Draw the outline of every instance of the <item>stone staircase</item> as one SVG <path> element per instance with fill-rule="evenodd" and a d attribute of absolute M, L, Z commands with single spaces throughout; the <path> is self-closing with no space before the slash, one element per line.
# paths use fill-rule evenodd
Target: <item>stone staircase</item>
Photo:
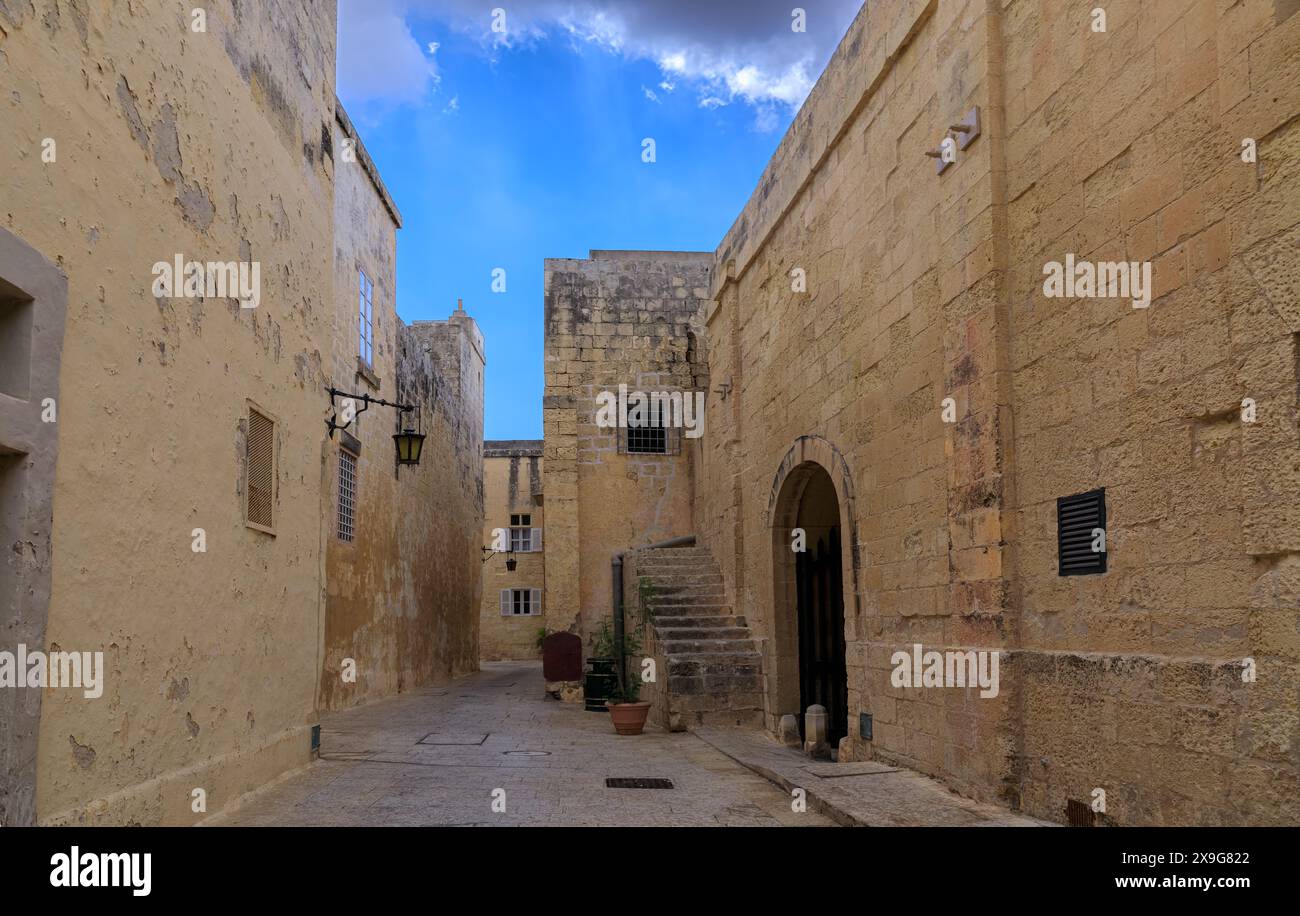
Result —
<path fill-rule="evenodd" d="M 761 655 L 743 616 L 736 616 L 727 602 L 722 576 L 707 547 L 678 547 L 635 551 L 634 587 L 639 593 L 639 579 L 649 579 L 650 592 L 646 599 L 648 632 L 646 648 L 657 659 L 661 679 L 654 692 L 659 724 L 676 732 L 703 725 L 763 726 Z"/>

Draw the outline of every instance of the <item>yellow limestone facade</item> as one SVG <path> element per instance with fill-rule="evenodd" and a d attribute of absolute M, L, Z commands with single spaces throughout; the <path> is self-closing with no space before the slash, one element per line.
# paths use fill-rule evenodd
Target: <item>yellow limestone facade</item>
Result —
<path fill-rule="evenodd" d="M 482 516 L 482 337 L 464 311 L 430 327 L 403 328 L 394 313 L 392 256 L 397 215 L 365 157 L 345 162 L 340 141 L 352 131 L 335 100 L 335 4 L 326 2 L 208 3 L 200 30 L 188 5 L 146 2 L 82 4 L 41 0 L 0 4 L 0 110 L 7 140 L 0 148 L 0 366 L 0 501 L 4 508 L 0 649 L 103 653 L 102 692 L 3 688 L 0 720 L 0 823 L 184 824 L 194 821 L 312 758 L 312 732 L 322 708 L 352 704 L 471 670 L 477 665 L 478 537 Z M 428 440 L 420 467 L 394 470 L 393 410 L 374 406 L 362 417 L 358 540 L 350 557 L 336 545 L 339 438 L 327 439 L 328 385 L 358 392 L 357 262 L 376 276 L 376 393 L 419 403 Z M 158 286 L 155 265 L 186 261 L 258 264 L 257 300 Z M 330 665 L 345 654 L 359 662 L 356 683 L 339 685 Z"/>
<path fill-rule="evenodd" d="M 960 792 L 1052 820 L 1126 824 L 1295 824 L 1300 822 L 1300 14 L 1290 0 L 1187 0 L 1103 4 L 1055 0 L 903 0 L 865 5 L 765 170 L 757 190 L 683 299 L 659 297 L 664 259 L 619 255 L 623 277 L 603 283 L 612 261 L 548 262 L 546 431 L 549 615 L 586 636 L 607 609 L 610 552 L 692 532 L 722 571 L 728 612 L 745 618 L 762 659 L 763 720 L 773 734 L 803 709 L 801 672 L 819 659 L 801 632 L 802 584 L 794 533 L 838 538 L 843 735 L 839 759 L 881 759 L 932 774 Z M 651 474 L 610 472 L 592 437 L 591 386 L 636 385 L 644 372 L 708 392 L 705 436 L 656 461 L 658 489 L 642 492 Z M 1104 492 L 1105 571 L 1061 576 L 1057 527 L 1083 515 L 1057 500 Z M 911 682 L 912 651 L 972 653 L 999 661 L 997 691 Z M 1082 262 L 1115 274 L 1115 288 L 1048 287 L 1053 271 Z M 613 317 L 629 348 L 610 350 Z"/>

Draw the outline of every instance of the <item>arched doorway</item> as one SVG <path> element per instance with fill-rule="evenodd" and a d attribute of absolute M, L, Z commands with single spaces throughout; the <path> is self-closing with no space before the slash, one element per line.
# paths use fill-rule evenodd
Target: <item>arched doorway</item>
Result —
<path fill-rule="evenodd" d="M 804 551 L 795 552 L 795 589 L 798 644 L 800 712 L 799 718 L 802 735 L 803 713 L 812 705 L 821 704 L 828 713 L 828 738 L 833 749 L 848 732 L 847 676 L 839 508 L 833 483 L 825 470 L 815 467 L 801 496 L 796 514 L 797 526 L 804 534 Z"/>
<path fill-rule="evenodd" d="M 827 708 L 829 737 L 833 749 L 848 732 L 848 697 L 845 618 L 845 535 L 843 525 L 852 523 L 851 507 L 843 504 L 852 497 L 845 474 L 841 473 L 839 486 L 819 457 L 833 458 L 837 455 L 825 440 L 802 440 L 782 464 L 774 483 L 768 516 L 772 527 L 775 612 L 774 631 L 775 710 L 777 715 L 796 714 L 803 734 L 805 710 L 816 703 Z M 842 472 L 841 463 L 830 461 L 830 466 Z M 852 531 L 846 539 L 853 544 Z"/>

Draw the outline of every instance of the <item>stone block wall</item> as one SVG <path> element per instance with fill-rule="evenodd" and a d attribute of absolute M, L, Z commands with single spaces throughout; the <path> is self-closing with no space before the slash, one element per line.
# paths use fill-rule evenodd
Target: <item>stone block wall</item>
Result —
<path fill-rule="evenodd" d="M 1092 4 L 1055 0 L 917 0 L 864 7 L 768 167 L 756 193 L 716 252 L 707 322 L 710 424 L 695 475 L 695 528 L 722 565 L 738 609 L 765 640 L 769 727 L 797 701 L 780 624 L 793 611 L 779 593 L 785 485 L 800 465 L 821 465 L 833 478 L 841 507 L 850 727 L 845 753 L 896 761 L 939 776 L 961 791 L 1062 821 L 1067 803 L 1106 788 L 1113 823 L 1296 823 L 1300 696 L 1297 692 L 1297 475 L 1296 160 L 1300 15 L 1288 1 L 1106 3 L 1106 31 L 1093 31 Z M 911 646 L 1001 651 L 1001 692 L 993 699 L 963 688 L 894 688 L 891 655 Z M 1105 298 L 1044 298 L 1044 265 L 1070 254 L 1081 260 L 1152 262 L 1155 289 L 1148 309 Z M 1056 498 L 1106 488 L 1109 570 L 1100 576 L 1057 575 Z M 976 105 L 982 132 L 941 175 L 926 154 Z M 873 714 L 874 741 L 858 735 L 858 712 Z M 1244 658 L 1257 663 L 1256 682 L 1241 680 Z M 1257 162 L 1241 160 L 1246 137 L 1258 146 Z M 1256 420 L 1242 422 L 1242 399 L 1255 403 Z M 792 288 L 794 270 L 806 273 L 807 293 Z"/>
<path fill-rule="evenodd" d="M 577 632 L 588 646 L 599 622 L 612 614 L 610 559 L 614 551 L 691 533 L 691 441 L 683 436 L 675 455 L 626 454 L 619 450 L 619 431 L 596 426 L 596 399 L 603 390 L 616 393 L 621 383 L 630 390 L 694 391 L 701 381 L 693 341 L 698 337 L 698 315 L 706 299 L 710 254 L 632 251 L 594 251 L 588 260 L 547 259 L 545 285 L 544 487 L 547 513 L 546 564 L 548 630 Z"/>

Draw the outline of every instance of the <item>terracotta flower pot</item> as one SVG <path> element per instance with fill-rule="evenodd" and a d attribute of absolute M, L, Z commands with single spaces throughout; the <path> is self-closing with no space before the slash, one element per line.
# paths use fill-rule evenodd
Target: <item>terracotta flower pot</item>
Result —
<path fill-rule="evenodd" d="M 618 734 L 623 735 L 638 735 L 642 733 L 650 708 L 650 702 L 637 702 L 635 703 L 626 703 L 612 704 L 608 706 L 612 721 Z"/>

